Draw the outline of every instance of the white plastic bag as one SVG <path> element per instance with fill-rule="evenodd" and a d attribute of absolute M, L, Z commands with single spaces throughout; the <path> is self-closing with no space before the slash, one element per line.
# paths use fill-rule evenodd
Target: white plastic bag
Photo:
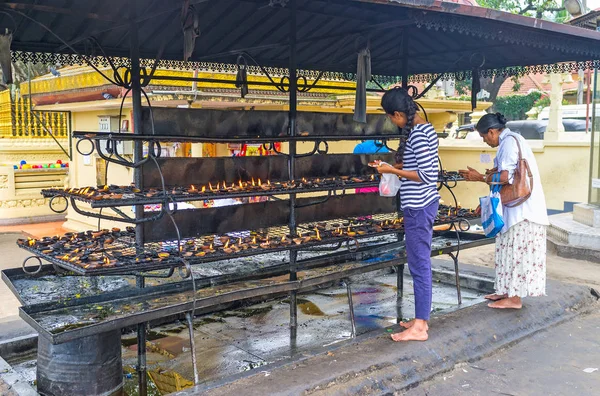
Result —
<path fill-rule="evenodd" d="M 392 197 L 396 196 L 401 185 L 401 182 L 398 176 L 394 174 L 384 173 L 381 177 L 379 185 L 379 190 L 380 196 L 388 197 Z M 380 163 L 383 164 L 390 165 L 383 162 Z"/>

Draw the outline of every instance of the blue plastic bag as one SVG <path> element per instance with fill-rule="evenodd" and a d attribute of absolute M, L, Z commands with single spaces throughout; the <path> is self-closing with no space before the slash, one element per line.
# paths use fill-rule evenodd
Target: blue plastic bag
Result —
<path fill-rule="evenodd" d="M 490 192 L 489 196 L 481 197 L 480 199 L 481 215 L 481 220 L 485 235 L 488 237 L 494 237 L 501 231 L 505 224 L 503 218 L 500 192 L 501 184 L 493 184 L 490 188 Z M 494 174 L 491 182 L 500 183 L 500 174 Z"/>

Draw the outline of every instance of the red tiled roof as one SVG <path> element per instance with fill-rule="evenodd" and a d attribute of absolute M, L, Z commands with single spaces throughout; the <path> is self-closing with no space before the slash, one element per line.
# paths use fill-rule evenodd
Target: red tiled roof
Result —
<path fill-rule="evenodd" d="M 542 90 L 548 92 L 551 90 L 551 84 L 543 83 L 547 75 L 541 74 L 530 74 L 520 78 L 519 81 L 521 86 L 518 92 L 513 91 L 514 83 L 512 79 L 507 79 L 501 87 L 497 96 L 505 96 L 519 94 L 527 94 L 532 90 Z M 577 89 L 578 83 L 578 74 L 572 74 L 573 83 L 565 83 L 562 87 L 563 91 L 574 89 Z"/>

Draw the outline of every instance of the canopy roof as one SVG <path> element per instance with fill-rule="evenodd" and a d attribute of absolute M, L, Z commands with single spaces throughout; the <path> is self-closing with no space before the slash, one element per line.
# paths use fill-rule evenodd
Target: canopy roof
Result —
<path fill-rule="evenodd" d="M 468 71 L 485 59 L 483 75 L 499 72 L 517 74 L 527 71 L 551 71 L 547 68 L 505 69 L 511 67 L 555 64 L 562 62 L 577 62 L 600 59 L 600 33 L 572 26 L 559 24 L 464 4 L 433 0 L 297 0 L 297 63 L 299 69 L 349 73 L 356 72 L 357 50 L 368 42 L 370 47 L 373 74 L 385 76 L 400 76 L 403 62 L 402 40 L 408 40 L 408 70 L 411 75 Z M 130 53 L 130 4 L 135 4 L 135 20 L 138 24 L 140 57 L 150 59 L 155 58 L 164 39 L 166 45 L 160 66 L 199 68 L 210 68 L 209 63 L 234 64 L 240 51 L 248 52 L 262 67 L 286 68 L 289 63 L 290 6 L 288 0 L 189 0 L 199 15 L 200 36 L 197 40 L 191 60 L 204 63 L 175 63 L 183 58 L 183 36 L 181 26 L 181 12 L 183 0 L 50 0 L 42 2 L 35 0 L 9 0 L 0 7 L 0 28 L 14 30 L 12 47 L 14 59 L 19 59 L 74 64 L 82 61 L 79 57 L 70 55 L 74 49 L 81 54 L 103 55 L 97 46 L 94 50 L 86 38 L 94 37 L 107 55 L 113 57 L 128 57 Z M 591 64 L 570 64 L 562 69 L 587 67 Z M 69 43 L 72 48 L 66 46 L 56 36 Z"/>

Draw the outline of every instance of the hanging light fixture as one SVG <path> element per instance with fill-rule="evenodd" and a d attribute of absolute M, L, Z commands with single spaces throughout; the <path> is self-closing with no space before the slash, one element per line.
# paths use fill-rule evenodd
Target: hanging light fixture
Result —
<path fill-rule="evenodd" d="M 576 17 L 581 16 L 585 11 L 585 9 L 581 1 L 582 0 L 564 0 L 563 3 L 564 6 L 567 11 L 571 16 Z"/>

